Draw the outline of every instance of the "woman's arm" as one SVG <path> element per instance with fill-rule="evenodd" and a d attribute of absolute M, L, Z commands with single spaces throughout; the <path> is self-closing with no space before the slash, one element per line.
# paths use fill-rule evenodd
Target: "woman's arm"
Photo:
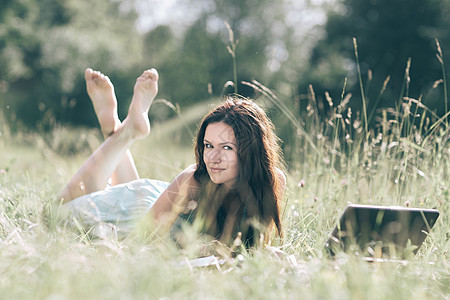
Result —
<path fill-rule="evenodd" d="M 145 221 L 149 221 L 159 230 L 168 230 L 180 213 L 185 210 L 190 200 L 197 200 L 198 193 L 200 189 L 199 185 L 193 176 L 197 166 L 194 164 L 188 167 L 178 175 L 161 195 L 152 207 L 149 212 L 145 217 Z"/>

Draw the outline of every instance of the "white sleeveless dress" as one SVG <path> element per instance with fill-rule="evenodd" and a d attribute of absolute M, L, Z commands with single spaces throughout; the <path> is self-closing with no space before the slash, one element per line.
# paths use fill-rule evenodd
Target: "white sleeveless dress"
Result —
<path fill-rule="evenodd" d="M 70 201 L 63 205 L 63 209 L 68 211 L 71 224 L 84 229 L 94 236 L 103 237 L 110 236 L 118 238 L 122 238 L 129 234 L 136 226 L 138 221 L 141 220 L 150 209 L 169 184 L 168 182 L 150 179 L 140 179 L 133 181 L 113 186 L 108 187 L 104 190 L 99 191 L 79 197 Z"/>

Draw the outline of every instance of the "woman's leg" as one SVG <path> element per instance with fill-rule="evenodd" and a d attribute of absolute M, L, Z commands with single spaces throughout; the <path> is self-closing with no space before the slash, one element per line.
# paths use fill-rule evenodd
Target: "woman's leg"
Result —
<path fill-rule="evenodd" d="M 154 69 L 147 70 L 138 78 L 134 87 L 134 95 L 126 119 L 83 164 L 59 195 L 58 198 L 65 202 L 86 194 L 101 190 L 105 188 L 110 177 L 122 162 L 130 146 L 138 139 L 143 138 L 149 134 L 150 130 L 150 126 L 148 116 L 148 111 L 153 100 L 157 93 L 158 88 L 157 84 L 158 78 L 158 72 Z M 102 113 L 102 110 L 96 113 Z"/>
<path fill-rule="evenodd" d="M 111 135 L 118 129 L 121 123 L 118 117 L 117 108 L 117 102 L 113 86 L 109 78 L 100 72 L 88 68 L 85 71 L 85 76 L 87 91 L 92 103 L 100 125 L 102 134 L 106 140 Z M 114 185 L 139 179 L 139 176 L 132 156 L 130 150 L 127 150 L 123 157 L 123 158 L 111 176 L 111 184 Z"/>

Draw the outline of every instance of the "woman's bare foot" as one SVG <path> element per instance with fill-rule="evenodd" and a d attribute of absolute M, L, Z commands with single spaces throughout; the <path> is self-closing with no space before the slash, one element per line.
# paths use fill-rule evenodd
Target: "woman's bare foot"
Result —
<path fill-rule="evenodd" d="M 114 88 L 109 78 L 100 72 L 92 70 L 90 67 L 85 70 L 85 76 L 87 91 L 90 98 L 93 104 L 96 115 L 100 124 L 102 133 L 105 138 L 109 136 L 116 131 L 120 124 L 121 123 L 118 117 L 117 110 L 117 102 L 114 91 Z"/>
<path fill-rule="evenodd" d="M 141 76 L 137 78 L 134 88 L 134 93 L 127 116 L 122 124 L 132 130 L 131 134 L 132 134 L 134 138 L 142 138 L 148 135 L 150 131 L 150 125 L 148 116 L 148 112 L 153 100 L 158 92 L 158 82 L 159 76 L 157 71 L 153 68 L 143 72 Z"/>

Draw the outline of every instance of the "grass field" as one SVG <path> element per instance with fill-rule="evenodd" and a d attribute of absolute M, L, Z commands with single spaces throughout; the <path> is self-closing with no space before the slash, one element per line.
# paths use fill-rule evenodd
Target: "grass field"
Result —
<path fill-rule="evenodd" d="M 271 247 L 229 258 L 220 266 L 192 267 L 182 262 L 195 257 L 195 249 L 178 250 L 164 238 L 149 244 L 111 239 L 93 239 L 82 232 L 67 228 L 61 223 L 44 224 L 42 212 L 89 154 L 100 143 L 99 132 L 94 129 L 74 129 L 54 124 L 51 133 L 12 133 L 4 119 L 0 120 L 0 298 L 7 299 L 339 299 L 450 299 L 450 221 L 449 217 L 450 183 L 450 130 L 414 101 L 405 101 L 407 110 L 421 116 L 414 119 L 404 112 L 398 117 L 382 114 L 378 131 L 366 131 L 360 120 L 343 107 L 337 108 L 327 121 L 320 121 L 314 112 L 301 117 L 289 113 L 289 105 L 270 96 L 262 102 L 275 116 L 281 112 L 284 118 L 273 118 L 282 135 L 287 163 L 288 188 L 282 208 L 285 238 Z M 440 211 L 440 218 L 417 255 L 404 262 L 368 263 L 358 256 L 342 254 L 332 261 L 322 253 L 324 242 L 348 202 L 435 208 Z M 142 177 L 170 180 L 193 160 L 191 141 L 195 123 L 208 105 L 199 105 L 171 121 L 154 125 L 150 137 L 136 144 L 132 150 Z"/>

